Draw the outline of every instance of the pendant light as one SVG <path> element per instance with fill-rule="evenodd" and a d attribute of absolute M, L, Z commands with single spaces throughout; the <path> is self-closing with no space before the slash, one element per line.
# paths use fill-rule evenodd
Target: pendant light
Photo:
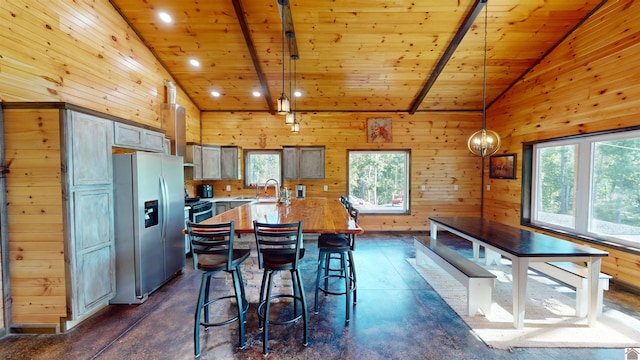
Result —
<path fill-rule="evenodd" d="M 285 115 L 289 113 L 290 109 L 290 103 L 285 93 L 285 49 L 284 45 L 285 41 L 285 34 L 284 11 L 284 3 L 281 7 L 282 31 L 282 92 L 280 97 L 277 101 L 277 111 L 279 115 Z"/>
<path fill-rule="evenodd" d="M 485 17 L 484 40 L 484 53 L 483 76 L 483 95 L 482 118 L 482 129 L 472 134 L 468 141 L 468 150 L 474 155 L 480 156 L 482 157 L 489 156 L 497 152 L 501 144 L 500 136 L 494 131 L 486 129 L 486 89 L 487 49 L 487 28 L 488 18 L 487 1 L 485 0 Z"/>
<path fill-rule="evenodd" d="M 285 123 L 286 125 L 290 125 L 294 124 L 295 120 L 295 106 L 285 115 Z M 289 93 L 295 105 L 295 96 L 294 98 L 292 87 L 291 84 L 292 79 L 291 72 L 292 65 L 291 67 L 291 61 L 294 57 L 293 55 L 289 57 Z M 294 76 L 295 78 L 295 74 L 294 72 Z"/>
<path fill-rule="evenodd" d="M 293 55 L 292 57 L 294 61 L 294 85 L 291 92 L 291 96 L 293 97 L 294 104 L 293 102 L 293 108 L 291 112 L 290 111 L 291 117 L 291 131 L 294 133 L 298 133 L 300 130 L 300 125 L 296 117 L 297 97 L 294 92 L 295 92 L 297 75 L 297 63 L 298 57 L 297 55 Z"/>

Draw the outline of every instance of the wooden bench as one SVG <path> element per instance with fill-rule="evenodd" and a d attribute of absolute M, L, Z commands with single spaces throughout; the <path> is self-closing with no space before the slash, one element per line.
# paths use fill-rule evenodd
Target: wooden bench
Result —
<path fill-rule="evenodd" d="M 430 239 L 420 239 L 414 236 L 414 245 L 416 249 L 416 266 L 425 262 L 425 256 L 431 259 L 467 288 L 467 310 L 469 316 L 475 316 L 480 309 L 485 315 L 490 315 L 492 300 L 492 290 L 496 277 L 495 275 L 457 252 L 440 243 L 432 243 Z"/>
<path fill-rule="evenodd" d="M 588 299 L 588 268 L 572 262 L 530 262 L 529 268 L 558 280 L 575 288 L 576 294 L 576 317 L 587 317 Z M 604 273 L 600 273 L 598 285 L 597 310 L 597 316 L 602 315 L 603 299 L 603 291 L 609 289 L 609 281 L 612 277 Z"/>

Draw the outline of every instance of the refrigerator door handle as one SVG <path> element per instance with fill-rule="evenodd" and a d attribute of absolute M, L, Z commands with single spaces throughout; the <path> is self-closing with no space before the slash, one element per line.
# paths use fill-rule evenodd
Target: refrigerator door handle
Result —
<path fill-rule="evenodd" d="M 162 210 L 163 214 L 162 221 L 162 239 L 166 238 L 169 206 L 168 201 L 169 203 L 169 197 L 167 185 L 164 175 L 160 175 L 160 182 L 162 197 Z"/>

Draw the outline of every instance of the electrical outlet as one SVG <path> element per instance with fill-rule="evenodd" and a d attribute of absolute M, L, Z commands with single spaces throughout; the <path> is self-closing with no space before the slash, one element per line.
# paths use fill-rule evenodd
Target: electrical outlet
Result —
<path fill-rule="evenodd" d="M 421 191 L 425 191 L 426 189 L 426 185 L 421 185 Z"/>
<path fill-rule="evenodd" d="M 230 185 L 226 185 L 226 191 L 231 191 L 231 186 Z"/>
<path fill-rule="evenodd" d="M 328 185 L 324 185 L 324 190 L 325 192 L 328 191 Z"/>

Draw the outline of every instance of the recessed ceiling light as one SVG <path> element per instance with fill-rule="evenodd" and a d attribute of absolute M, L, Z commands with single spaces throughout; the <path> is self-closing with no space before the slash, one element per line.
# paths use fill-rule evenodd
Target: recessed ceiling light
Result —
<path fill-rule="evenodd" d="M 170 23 L 172 22 L 172 18 L 168 13 L 164 12 L 160 12 L 158 15 L 161 20 L 166 23 Z"/>
<path fill-rule="evenodd" d="M 302 95 L 301 91 L 297 90 L 295 91 L 294 92 L 294 96 L 297 97 L 301 97 Z"/>
<path fill-rule="evenodd" d="M 214 97 L 220 97 L 221 94 L 217 91 L 211 91 L 211 95 Z"/>
<path fill-rule="evenodd" d="M 253 91 L 253 96 L 256 97 L 260 97 L 261 95 L 261 93 L 257 91 Z"/>
<path fill-rule="evenodd" d="M 191 59 L 190 61 L 189 59 L 189 62 L 192 66 L 199 67 L 200 65 L 199 61 L 195 59 Z"/>

